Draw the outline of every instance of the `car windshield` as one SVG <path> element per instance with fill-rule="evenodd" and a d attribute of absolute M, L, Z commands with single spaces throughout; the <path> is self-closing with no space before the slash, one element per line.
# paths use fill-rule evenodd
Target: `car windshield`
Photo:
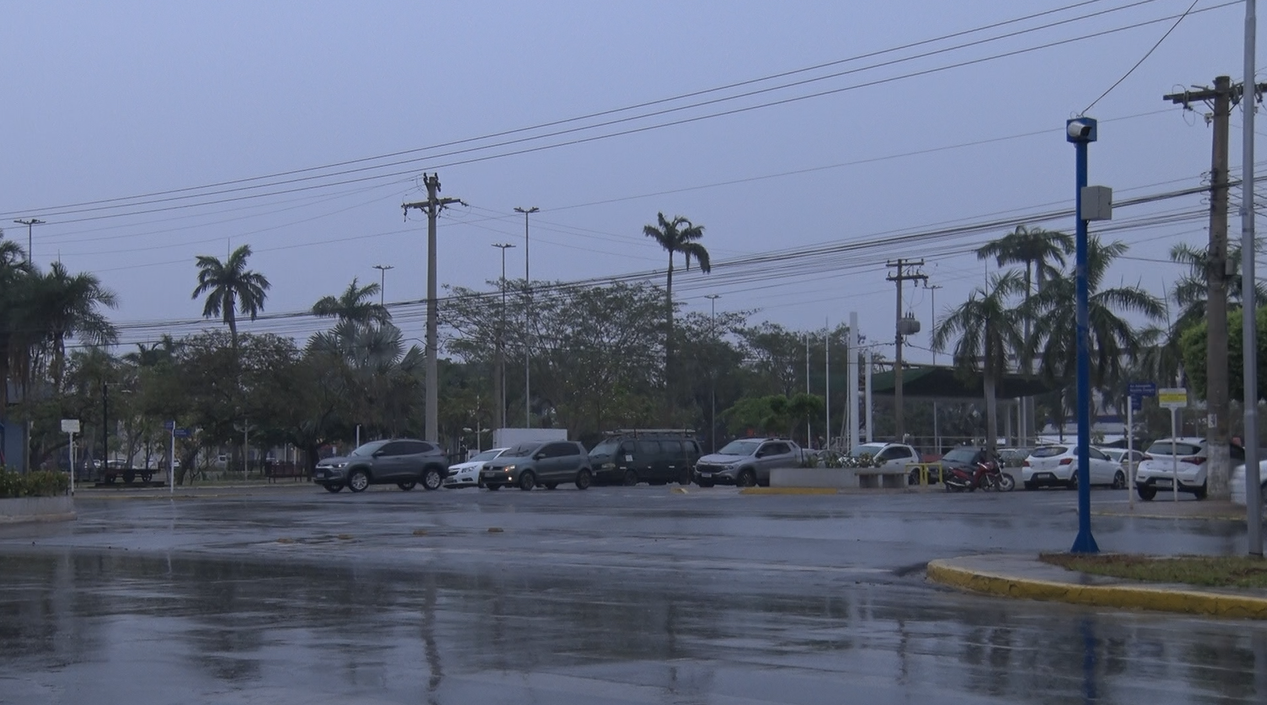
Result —
<path fill-rule="evenodd" d="M 1147 453 L 1151 455 L 1164 455 L 1168 456 L 1172 454 L 1172 449 L 1171 442 L 1167 439 L 1156 441 L 1148 448 Z M 1200 454 L 1201 449 L 1198 445 L 1182 442 L 1176 442 L 1174 445 L 1174 453 L 1180 456 L 1187 456 Z"/>
<path fill-rule="evenodd" d="M 1054 445 L 1050 446 L 1040 447 L 1033 450 L 1030 457 L 1039 458 L 1046 458 L 1055 457 L 1064 454 L 1067 450 L 1067 448 L 1063 446 Z"/>
<path fill-rule="evenodd" d="M 877 454 L 884 448 L 884 444 L 863 444 L 852 449 L 849 454 L 852 457 L 859 458 L 865 455 L 870 456 L 874 456 Z"/>
<path fill-rule="evenodd" d="M 503 449 L 494 449 L 482 452 L 472 457 L 469 462 L 480 462 L 492 460 L 502 454 Z"/>
<path fill-rule="evenodd" d="M 616 453 L 620 444 L 619 440 L 613 439 L 608 439 L 594 447 L 588 454 L 592 456 L 609 456 Z"/>
<path fill-rule="evenodd" d="M 943 459 L 948 461 L 957 462 L 972 462 L 978 453 L 977 449 L 970 447 L 960 447 L 952 450 L 945 455 Z"/>
<path fill-rule="evenodd" d="M 737 440 L 729 443 L 719 450 L 717 454 L 735 456 L 749 456 L 756 452 L 761 443 L 759 440 Z"/>
<path fill-rule="evenodd" d="M 358 447 L 350 453 L 351 456 L 362 457 L 367 457 L 372 456 L 374 452 L 386 445 L 390 441 L 384 440 L 379 440 L 366 443 Z"/>
<path fill-rule="evenodd" d="M 506 450 L 500 457 L 525 457 L 530 455 L 542 444 L 533 442 L 535 443 L 521 443 Z"/>

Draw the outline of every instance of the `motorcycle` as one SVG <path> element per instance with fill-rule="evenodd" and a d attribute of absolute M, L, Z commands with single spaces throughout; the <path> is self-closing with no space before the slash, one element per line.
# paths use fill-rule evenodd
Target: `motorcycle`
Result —
<path fill-rule="evenodd" d="M 978 487 L 985 491 L 994 490 L 1004 492 L 1011 492 L 1015 486 L 1015 480 L 1009 474 L 1003 473 L 998 463 L 992 460 L 988 460 L 977 463 L 975 469 L 971 472 L 965 469 L 953 468 L 946 471 L 944 478 L 944 484 L 948 492 L 975 491 Z"/>

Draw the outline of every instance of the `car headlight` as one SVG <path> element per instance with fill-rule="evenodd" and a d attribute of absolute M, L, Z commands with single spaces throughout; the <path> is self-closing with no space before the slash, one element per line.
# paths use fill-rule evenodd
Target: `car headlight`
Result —
<path fill-rule="evenodd" d="M 336 463 L 332 463 L 329 467 L 336 469 L 340 469 L 345 467 L 349 464 L 346 462 L 340 462 Z"/>
<path fill-rule="evenodd" d="M 504 472 L 511 472 L 515 469 L 516 465 L 509 465 L 502 468 Z"/>
<path fill-rule="evenodd" d="M 614 469 L 616 466 L 614 462 L 606 462 L 599 467 L 602 469 Z"/>

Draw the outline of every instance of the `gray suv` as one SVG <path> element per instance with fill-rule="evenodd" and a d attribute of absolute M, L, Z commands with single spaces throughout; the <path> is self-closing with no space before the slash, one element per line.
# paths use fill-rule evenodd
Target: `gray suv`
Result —
<path fill-rule="evenodd" d="M 495 459 L 486 463 L 480 474 L 481 484 L 489 490 L 497 490 L 504 486 L 517 486 L 522 490 L 531 490 L 539 484 L 553 491 L 561 482 L 573 482 L 578 489 L 587 489 L 592 481 L 592 471 L 588 455 L 580 443 L 568 441 L 542 441 L 521 443 L 510 448 Z"/>
<path fill-rule="evenodd" d="M 408 439 L 376 440 L 362 445 L 346 456 L 325 458 L 318 462 L 313 474 L 313 480 L 331 492 L 339 492 L 345 485 L 353 492 L 361 492 L 372 484 L 396 484 L 403 490 L 412 490 L 420 481 L 426 490 L 439 489 L 447 472 L 447 456 L 435 444 L 424 441 Z"/>
<path fill-rule="evenodd" d="M 732 484 L 743 487 L 749 487 L 759 484 L 768 487 L 771 469 L 779 467 L 799 467 L 803 461 L 801 449 L 795 442 L 786 439 L 746 438 L 732 441 L 717 452 L 700 458 L 695 467 L 695 481 L 701 487 L 710 487 L 716 484 Z"/>

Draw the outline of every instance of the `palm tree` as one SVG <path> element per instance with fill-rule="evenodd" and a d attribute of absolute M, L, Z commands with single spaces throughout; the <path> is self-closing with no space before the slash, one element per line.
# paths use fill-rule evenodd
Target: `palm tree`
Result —
<path fill-rule="evenodd" d="M 111 344 L 118 338 L 115 329 L 100 311 L 100 307 L 114 308 L 117 304 L 116 294 L 103 287 L 96 276 L 88 273 L 71 275 L 61 262 L 54 262 L 48 273 L 34 279 L 27 313 L 33 330 L 36 325 L 44 336 L 48 351 L 48 371 L 55 390 L 61 390 L 65 368 L 65 342 L 67 337 L 74 337 L 96 346 Z"/>
<path fill-rule="evenodd" d="M 644 234 L 657 242 L 669 255 L 666 292 L 665 388 L 671 390 L 671 373 L 673 330 L 673 310 L 672 286 L 674 267 L 674 253 L 682 253 L 685 257 L 685 264 L 688 271 L 693 257 L 697 261 L 702 272 L 707 273 L 711 271 L 710 257 L 706 248 L 697 241 L 703 237 L 704 228 L 681 216 L 676 216 L 670 221 L 661 212 L 657 214 L 658 226 L 646 225 L 643 230 Z"/>
<path fill-rule="evenodd" d="M 18 348 L 26 348 L 21 342 L 24 338 L 20 318 L 24 309 L 25 286 L 29 281 L 32 271 L 22 248 L 16 242 L 0 239 L 0 418 L 4 418 L 8 407 L 8 382 L 14 359 L 18 354 Z"/>
<path fill-rule="evenodd" d="M 372 300 L 380 291 L 380 284 L 374 283 L 364 286 L 358 286 L 358 281 L 356 277 L 340 296 L 326 296 L 317 301 L 312 308 L 313 314 L 322 317 L 335 317 L 341 322 L 350 322 L 354 324 L 364 324 L 375 323 L 381 325 L 388 323 L 392 317 L 384 306 Z"/>
<path fill-rule="evenodd" d="M 1129 249 L 1120 241 L 1105 244 L 1094 235 L 1088 239 L 1088 347 L 1090 354 L 1091 387 L 1103 390 L 1114 385 L 1121 376 L 1126 362 L 1136 358 L 1151 338 L 1135 328 L 1121 315 L 1132 313 L 1141 315 L 1150 322 L 1165 318 L 1166 310 L 1163 301 L 1136 286 L 1124 286 L 1100 290 L 1105 274 L 1113 261 Z M 1026 311 L 1036 324 L 1026 354 L 1039 353 L 1044 378 L 1067 386 L 1076 373 L 1077 360 L 1076 311 L 1076 277 L 1068 275 L 1050 281 L 1044 290 L 1035 295 Z"/>
<path fill-rule="evenodd" d="M 254 320 L 263 309 L 267 291 L 271 285 L 262 274 L 246 269 L 246 262 L 251 253 L 250 245 L 241 245 L 223 262 L 212 256 L 197 256 L 198 284 L 191 296 L 194 300 L 205 293 L 206 299 L 203 313 L 204 319 L 219 315 L 229 328 L 233 347 L 237 348 L 237 335 L 236 316 L 239 311 Z"/>
<path fill-rule="evenodd" d="M 998 267 L 1014 264 L 1024 264 L 1024 290 L 1027 301 L 1037 283 L 1037 289 L 1041 291 L 1046 281 L 1060 276 L 1060 268 L 1066 264 L 1066 257 L 1075 252 L 1075 242 L 1073 237 L 1065 233 L 1038 228 L 1030 228 L 1020 224 L 1012 232 L 977 249 L 978 258 L 982 260 L 994 258 Z"/>
<path fill-rule="evenodd" d="M 968 300 L 948 313 L 934 328 L 932 343 L 933 349 L 942 349 L 957 335 L 958 341 L 953 352 L 954 363 L 963 370 L 982 372 L 987 418 L 987 447 L 993 452 L 997 446 L 997 413 L 996 392 L 997 382 L 1006 373 L 1008 356 L 1024 352 L 1025 343 L 1022 331 L 1022 313 L 1016 306 L 1012 298 L 1023 294 L 1025 282 L 1021 273 L 1014 270 L 991 276 L 987 288 L 979 287 L 970 294 Z"/>

